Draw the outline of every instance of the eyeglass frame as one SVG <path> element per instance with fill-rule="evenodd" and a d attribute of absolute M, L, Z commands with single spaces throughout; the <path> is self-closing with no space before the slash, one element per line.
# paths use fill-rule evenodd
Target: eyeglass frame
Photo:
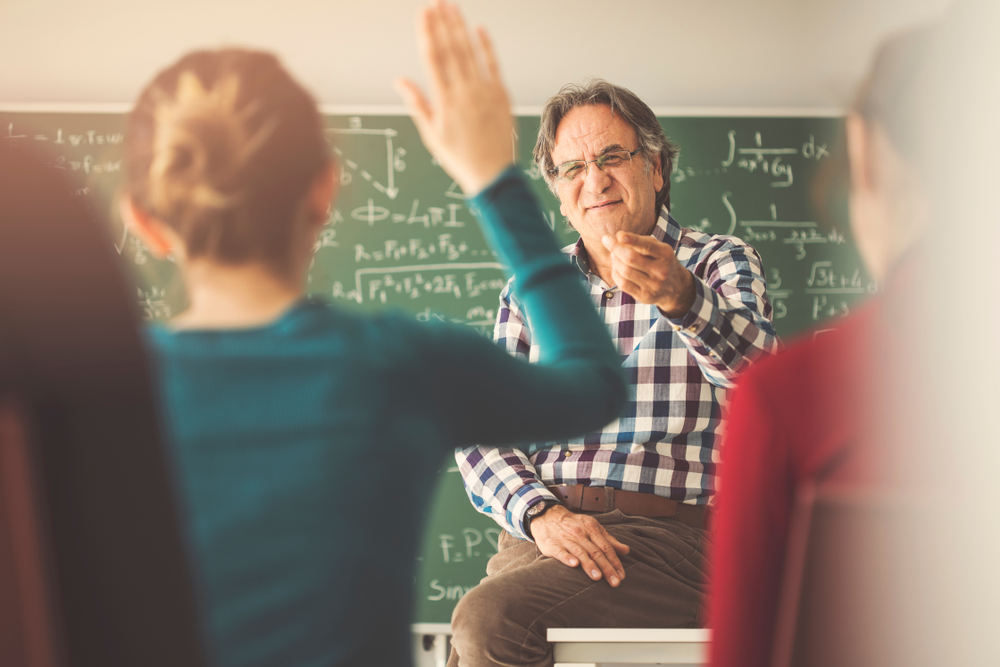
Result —
<path fill-rule="evenodd" d="M 629 164 L 635 156 L 645 149 L 641 146 L 633 151 L 629 151 L 626 149 L 613 150 L 605 152 L 591 160 L 572 160 L 561 163 L 548 170 L 549 175 L 554 177 L 558 183 L 570 183 L 576 180 L 576 177 L 566 180 L 561 179 L 558 174 L 559 170 L 567 165 L 578 163 L 583 163 L 584 167 L 584 179 L 589 173 L 589 163 L 595 163 L 598 169 L 605 173 L 601 161 L 617 153 L 626 153 L 629 157 Z"/>

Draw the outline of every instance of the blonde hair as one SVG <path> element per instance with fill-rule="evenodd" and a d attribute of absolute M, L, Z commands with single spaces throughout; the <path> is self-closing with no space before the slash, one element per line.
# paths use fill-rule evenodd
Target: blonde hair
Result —
<path fill-rule="evenodd" d="M 286 72 L 275 56 L 264 52 L 239 49 L 192 52 L 156 76 L 140 96 L 128 119 L 126 156 L 127 188 L 137 206 L 174 228 L 184 241 L 188 258 L 204 256 L 226 263 L 261 261 L 283 270 L 292 254 L 290 244 L 306 193 L 330 160 L 319 114 L 312 96 Z"/>

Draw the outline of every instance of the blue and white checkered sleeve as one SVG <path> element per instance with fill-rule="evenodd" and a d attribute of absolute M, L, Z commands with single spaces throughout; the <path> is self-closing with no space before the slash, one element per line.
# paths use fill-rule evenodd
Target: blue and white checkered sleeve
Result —
<path fill-rule="evenodd" d="M 536 475 L 535 468 L 523 452 L 510 448 L 473 446 L 457 450 L 455 456 L 466 491 L 473 505 L 478 511 L 491 517 L 503 528 L 523 539 L 530 539 L 524 530 L 524 519 L 527 508 L 541 499 L 556 500 L 554 496 Z M 495 342 L 514 356 L 537 359 L 537 350 L 532 350 L 530 331 L 516 301 L 511 298 L 511 280 L 500 294 L 500 306 L 494 332 Z"/>
<path fill-rule="evenodd" d="M 669 320 L 689 349 L 710 382 L 721 387 L 732 387 L 738 374 L 758 357 L 775 352 L 779 344 L 772 324 L 772 308 L 766 293 L 766 281 L 760 257 L 754 249 L 734 237 L 724 237 L 706 247 L 694 267 L 696 296 L 692 308 L 684 317 Z"/>

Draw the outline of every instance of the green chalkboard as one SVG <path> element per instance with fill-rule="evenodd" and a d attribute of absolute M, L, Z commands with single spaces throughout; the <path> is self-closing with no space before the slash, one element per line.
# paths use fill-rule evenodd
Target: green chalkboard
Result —
<path fill-rule="evenodd" d="M 755 246 L 763 257 L 779 335 L 787 338 L 843 314 L 875 289 L 852 245 L 846 219 L 841 119 L 822 117 L 661 117 L 666 133 L 682 148 L 679 162 L 672 174 L 672 213 L 682 225 L 741 237 Z M 410 311 L 418 320 L 444 320 L 470 326 L 490 336 L 504 273 L 482 238 L 457 186 L 430 158 L 408 117 L 396 115 L 332 115 L 327 116 L 328 138 L 343 167 L 340 195 L 316 244 L 308 289 L 346 308 L 365 310 L 396 308 Z M 121 224 L 113 200 L 122 174 L 123 113 L 0 112 L 0 150 L 11 144 L 33 143 L 48 150 L 53 168 L 75 172 L 80 178 L 79 193 L 107 212 L 116 249 L 135 276 L 137 300 L 146 319 L 165 319 L 185 308 L 182 287 L 173 262 L 156 260 Z M 430 511 L 418 579 L 416 621 L 448 623 L 454 603 L 484 575 L 486 560 L 496 551 L 497 525 L 471 508 L 452 460 L 444 461 L 441 479 Z M 518 117 L 517 140 L 512 148 L 541 198 L 548 221 L 566 244 L 575 238 L 529 158 L 539 118 Z M 818 189 L 828 194 L 822 207 L 815 204 Z"/>

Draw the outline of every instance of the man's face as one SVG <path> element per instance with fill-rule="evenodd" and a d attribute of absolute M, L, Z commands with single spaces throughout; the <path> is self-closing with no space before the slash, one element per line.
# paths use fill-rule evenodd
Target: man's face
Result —
<path fill-rule="evenodd" d="M 632 160 L 605 172 L 590 162 L 586 175 L 582 175 L 570 182 L 556 182 L 561 212 L 581 235 L 587 248 L 600 247 L 600 238 L 605 235 L 613 236 L 619 230 L 642 234 L 651 234 L 659 215 L 655 208 L 655 194 L 665 184 L 658 155 L 648 169 L 642 154 L 637 154 Z M 639 146 L 634 128 L 605 105 L 577 106 L 565 115 L 558 126 L 551 156 L 555 166 L 573 160 L 592 160 L 609 151 L 620 150 L 633 151 Z"/>

